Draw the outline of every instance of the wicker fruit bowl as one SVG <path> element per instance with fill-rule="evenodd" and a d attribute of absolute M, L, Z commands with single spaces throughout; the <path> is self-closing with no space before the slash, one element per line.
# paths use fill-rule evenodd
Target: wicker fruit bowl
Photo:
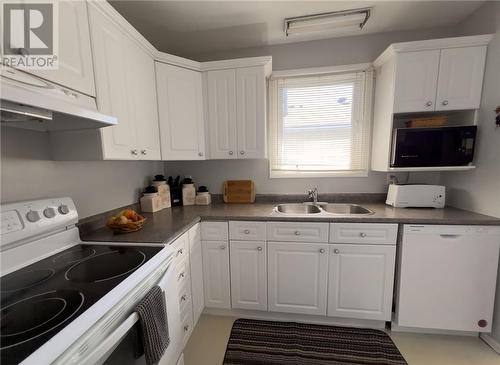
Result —
<path fill-rule="evenodd" d="M 121 212 L 117 215 L 109 218 L 106 225 L 115 233 L 128 233 L 137 231 L 141 229 L 144 225 L 146 218 L 140 215 L 133 210 L 128 209 Z"/>

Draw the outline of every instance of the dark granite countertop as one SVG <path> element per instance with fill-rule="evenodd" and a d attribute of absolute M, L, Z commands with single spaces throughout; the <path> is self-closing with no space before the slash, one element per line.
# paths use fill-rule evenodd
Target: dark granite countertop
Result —
<path fill-rule="evenodd" d="M 463 225 L 500 225 L 500 218 L 488 216 L 450 207 L 442 209 L 422 208 L 394 208 L 381 203 L 367 203 L 361 204 L 374 211 L 373 215 L 357 217 L 320 217 L 316 216 L 300 217 L 289 217 L 285 215 L 276 215 L 272 213 L 276 203 L 257 203 L 253 204 L 213 204 L 209 206 L 198 206 L 172 207 L 156 213 L 143 213 L 147 218 L 146 224 L 140 231 L 124 234 L 115 234 L 103 225 L 105 221 L 102 217 L 111 215 L 111 211 L 101 215 L 101 224 L 92 223 L 92 229 L 89 229 L 89 223 L 80 222 L 81 239 L 87 241 L 120 242 L 169 243 L 200 220 L 243 220 L 332 222 L 379 223 L 422 224 Z"/>

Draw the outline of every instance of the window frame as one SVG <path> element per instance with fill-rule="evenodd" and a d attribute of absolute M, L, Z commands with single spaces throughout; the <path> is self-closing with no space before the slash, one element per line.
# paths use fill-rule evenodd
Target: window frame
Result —
<path fill-rule="evenodd" d="M 371 153 L 373 100 L 374 74 L 372 65 L 370 63 L 299 69 L 272 72 L 271 80 L 281 78 L 347 74 L 352 73 L 365 72 L 363 104 L 360 109 L 363 114 L 363 121 L 366 125 L 367 143 L 366 160 L 363 169 L 357 170 L 337 170 L 315 171 L 283 170 L 273 170 L 272 155 L 272 150 L 274 143 L 278 138 L 278 108 L 280 108 L 278 97 L 278 89 L 276 83 L 269 82 L 268 93 L 268 114 L 269 126 L 268 141 L 269 161 L 269 176 L 271 179 L 278 178 L 313 178 L 336 177 L 368 177 L 370 167 Z"/>

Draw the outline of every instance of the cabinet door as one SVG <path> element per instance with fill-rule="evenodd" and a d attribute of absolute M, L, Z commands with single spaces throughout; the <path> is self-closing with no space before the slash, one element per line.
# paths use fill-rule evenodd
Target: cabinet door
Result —
<path fill-rule="evenodd" d="M 130 102 L 133 107 L 134 111 L 132 123 L 134 125 L 139 159 L 144 160 L 161 160 L 158 115 L 158 107 L 156 91 L 156 82 L 154 60 L 138 46 L 131 42 L 131 52 L 128 60 L 129 64 L 129 69 L 127 73 L 129 81 L 128 89 Z"/>
<path fill-rule="evenodd" d="M 328 265 L 328 244 L 298 243 L 268 242 L 268 307 L 269 311 L 297 313 L 320 315 L 326 315 Z"/>
<path fill-rule="evenodd" d="M 480 103 L 485 63 L 486 55 L 486 46 L 473 47 L 442 49 L 441 54 L 439 72 L 439 77 L 437 91 L 436 110 L 476 109 L 480 107 Z"/>
<path fill-rule="evenodd" d="M 340 244 L 335 244 L 330 250 L 328 300 L 327 316 L 391 321 L 392 301 L 396 246 Z"/>
<path fill-rule="evenodd" d="M 398 54 L 397 59 L 395 83 L 395 90 L 394 113 L 426 111 L 432 111 L 435 109 L 436 91 L 438 76 L 440 50 L 431 50 L 429 51 L 407 52 Z"/>
<path fill-rule="evenodd" d="M 136 132 L 133 117 L 134 113 L 128 93 L 129 82 L 128 73 L 132 72 L 128 68 L 126 60 L 130 57 L 131 51 L 130 42 L 122 32 L 94 8 L 89 6 L 89 13 L 93 46 L 94 61 L 96 81 L 97 102 L 99 111 L 117 117 L 118 121 L 117 125 L 100 129 L 104 159 L 121 159 L 128 160 L 139 158 L 136 146 Z"/>
<path fill-rule="evenodd" d="M 238 158 L 266 158 L 266 82 L 265 78 L 264 67 L 260 66 L 254 66 L 256 67 L 240 68 L 236 70 L 236 86 L 237 124 L 237 136 Z"/>
<path fill-rule="evenodd" d="M 194 324 L 195 326 L 204 308 L 203 272 L 202 255 L 202 247 L 199 232 L 199 224 L 189 230 L 189 244 L 190 248 L 189 252 L 190 256 L 191 282 L 191 292 L 193 308 Z"/>
<path fill-rule="evenodd" d="M 204 287 L 205 305 L 206 307 L 230 309 L 231 305 L 230 294 L 230 282 L 229 259 L 229 250 L 228 243 L 223 241 L 202 241 L 202 247 Z"/>
<path fill-rule="evenodd" d="M 210 158 L 215 159 L 233 159 L 237 158 L 236 108 L 236 73 L 234 69 L 223 70 L 207 71 L 208 110 L 209 139 L 210 145 Z"/>
<path fill-rule="evenodd" d="M 38 70 L 31 72 L 36 75 L 61 85 L 78 91 L 91 96 L 95 96 L 97 91 L 95 89 L 89 26 L 86 1 L 59 1 L 59 70 Z"/>
<path fill-rule="evenodd" d="M 252 242 L 246 241 L 230 241 L 230 248 L 231 287 L 232 308 L 237 308 L 253 310 L 267 310 L 267 272 L 266 243 L 257 241 Z"/>
<path fill-rule="evenodd" d="M 156 62 L 157 87 L 162 155 L 162 160 L 190 160 L 205 159 L 205 153 L 202 90 L 202 80 L 200 72 Z"/>

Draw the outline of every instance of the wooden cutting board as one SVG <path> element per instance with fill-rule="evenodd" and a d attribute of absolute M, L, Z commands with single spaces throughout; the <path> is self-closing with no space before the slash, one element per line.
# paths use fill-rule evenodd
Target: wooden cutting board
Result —
<path fill-rule="evenodd" d="M 223 198 L 225 203 L 255 203 L 255 186 L 253 180 L 228 180 L 224 182 L 223 194 Z"/>

